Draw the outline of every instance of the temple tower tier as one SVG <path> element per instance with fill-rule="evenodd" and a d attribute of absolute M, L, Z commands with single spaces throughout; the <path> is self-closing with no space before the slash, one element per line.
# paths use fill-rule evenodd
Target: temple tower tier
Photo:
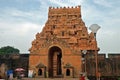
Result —
<path fill-rule="evenodd" d="M 81 7 L 79 6 L 75 6 L 77 7 L 61 7 L 59 8 L 49 7 L 48 18 L 41 32 L 36 34 L 36 39 L 32 41 L 32 46 L 30 49 L 29 68 L 29 69 L 34 71 L 37 74 L 34 76 L 38 77 L 42 76 L 43 77 L 78 77 L 81 71 L 83 71 L 82 68 L 82 58 L 81 53 L 82 55 L 82 50 L 87 50 L 88 55 L 91 51 L 94 55 L 95 50 L 98 50 L 96 41 L 95 40 L 93 33 L 88 34 L 87 28 L 81 17 Z M 40 64 L 45 65 L 42 67 L 38 67 L 36 66 Z M 39 75 L 40 74 L 42 75 Z"/>

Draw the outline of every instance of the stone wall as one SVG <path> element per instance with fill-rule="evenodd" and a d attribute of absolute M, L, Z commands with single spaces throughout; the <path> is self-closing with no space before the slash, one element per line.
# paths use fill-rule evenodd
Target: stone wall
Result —
<path fill-rule="evenodd" d="M 120 72 L 120 61 L 119 63 L 120 59 L 120 53 L 110 53 L 108 54 L 108 58 L 106 58 L 105 54 L 102 53 L 101 55 L 99 52 L 98 59 L 98 63 L 99 71 L 101 74 L 101 76 L 114 76 L 112 77 L 117 76 L 119 76 Z M 0 55 L 0 65 L 4 63 L 7 65 L 7 69 L 14 69 L 18 67 L 23 67 L 28 73 L 28 68 L 29 54 L 25 55 L 27 54 L 23 55 L 25 54 L 21 54 L 21 57 L 19 54 L 19 59 L 22 59 L 20 60 L 16 59 L 18 58 L 14 59 L 11 59 L 7 57 L 9 56 L 16 57 L 16 55 Z M 95 63 L 94 56 L 88 55 L 86 55 L 87 60 L 86 62 L 87 68 L 87 72 L 88 76 L 95 76 Z M 69 68 L 72 69 L 72 65 L 71 67 L 68 65 Z M 39 58 L 39 55 L 35 55 L 38 56 Z M 26 77 L 27 75 L 27 73 L 26 73 Z M 80 62 L 79 60 L 78 62 Z"/>

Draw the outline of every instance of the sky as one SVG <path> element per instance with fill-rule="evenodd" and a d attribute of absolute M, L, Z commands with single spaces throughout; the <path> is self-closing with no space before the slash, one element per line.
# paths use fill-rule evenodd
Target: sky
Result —
<path fill-rule="evenodd" d="M 0 47 L 8 46 L 8 45 L 19 49 L 20 51 L 20 53 L 29 53 L 28 49 L 32 46 L 31 43 L 35 38 L 35 36 L 37 33 L 42 31 L 42 29 L 48 18 L 48 9 L 50 6 L 55 7 L 61 7 L 76 6 L 80 5 L 81 7 L 82 18 L 85 23 L 86 27 L 89 29 L 90 25 L 94 24 L 98 24 L 101 27 L 97 33 L 97 38 L 98 46 L 100 49 L 99 53 L 120 53 L 120 4 L 120 0 L 0 0 Z M 90 33 L 90 30 L 88 30 L 89 31 Z"/>

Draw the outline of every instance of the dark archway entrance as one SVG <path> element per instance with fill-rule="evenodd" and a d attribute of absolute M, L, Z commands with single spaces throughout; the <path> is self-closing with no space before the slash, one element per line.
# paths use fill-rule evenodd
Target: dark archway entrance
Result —
<path fill-rule="evenodd" d="M 41 76 L 42 74 L 42 69 L 39 69 L 38 71 L 38 75 Z"/>
<path fill-rule="evenodd" d="M 56 46 L 54 46 L 49 49 L 48 60 L 48 69 L 49 77 L 60 77 L 62 75 L 62 71 L 61 67 L 62 69 L 61 64 L 62 52 L 60 48 Z"/>
<path fill-rule="evenodd" d="M 66 76 L 70 76 L 70 69 L 67 69 L 66 72 Z"/>

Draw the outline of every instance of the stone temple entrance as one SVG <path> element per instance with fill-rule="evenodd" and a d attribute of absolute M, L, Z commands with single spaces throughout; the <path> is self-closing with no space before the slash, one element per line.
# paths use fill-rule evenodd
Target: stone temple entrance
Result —
<path fill-rule="evenodd" d="M 58 8 L 53 7 L 49 7 L 48 14 L 48 19 L 45 24 L 41 32 L 37 33 L 36 35 L 36 39 L 32 41 L 32 45 L 30 49 L 29 48 L 30 53 L 29 60 L 29 69 L 34 71 L 36 73 L 35 77 L 48 77 L 52 78 L 61 77 L 65 77 L 70 78 L 75 77 L 79 77 L 80 71 L 81 73 L 83 69 L 82 66 L 82 50 L 87 50 L 87 51 L 86 55 L 89 54 L 90 53 L 94 55 L 98 53 L 95 51 L 99 51 L 99 48 L 97 47 L 97 43 L 92 32 L 89 34 L 87 30 L 87 28 L 81 16 L 81 7 L 79 6 L 75 6 L 77 7 L 56 7 Z M 87 61 L 87 57 L 89 56 L 85 56 Z M 91 73 L 87 73 L 90 74 L 91 76 Z M 94 73 L 93 75 L 95 75 Z"/>
<path fill-rule="evenodd" d="M 49 49 L 48 60 L 48 69 L 49 77 L 60 77 L 62 74 L 61 59 L 62 59 L 62 52 L 60 48 L 56 46 L 54 46 Z"/>

